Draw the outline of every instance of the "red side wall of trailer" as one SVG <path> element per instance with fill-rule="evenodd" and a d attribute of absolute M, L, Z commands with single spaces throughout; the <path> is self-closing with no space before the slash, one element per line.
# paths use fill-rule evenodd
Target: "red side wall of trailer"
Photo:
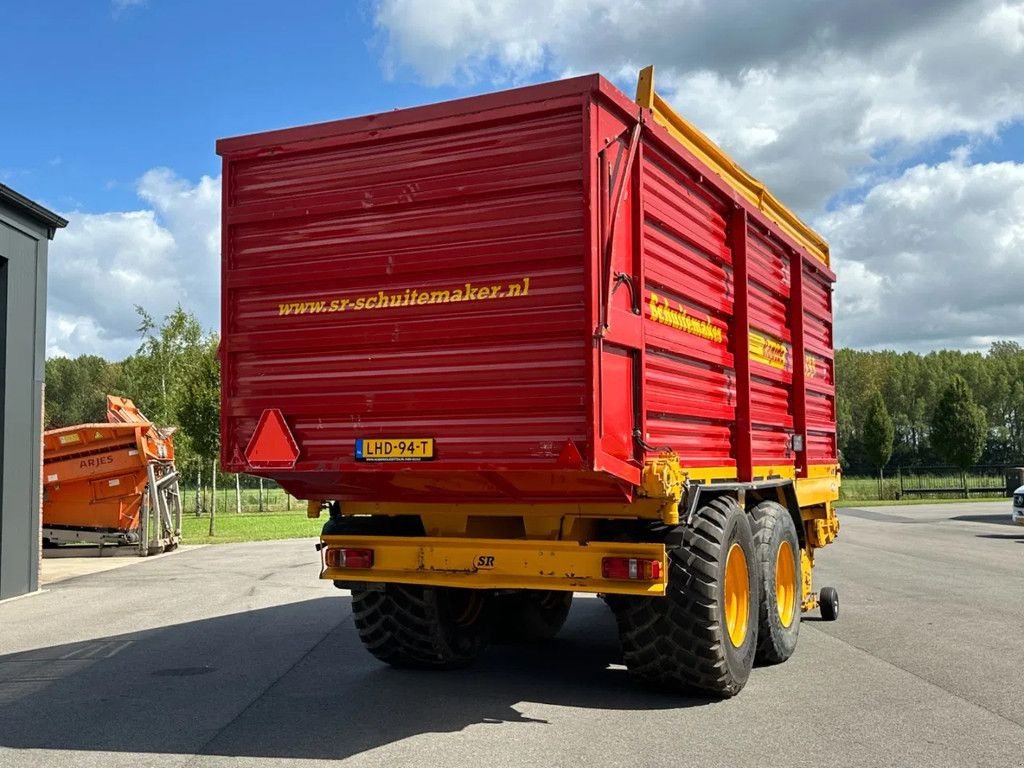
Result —
<path fill-rule="evenodd" d="M 227 470 L 267 474 L 301 497 L 370 500 L 537 500 L 630 499 L 644 461 L 670 447 L 696 476 L 739 479 L 796 473 L 836 462 L 831 299 L 832 273 L 700 162 L 607 81 L 596 75 L 424 107 L 225 140 L 217 144 L 223 158 L 222 463 Z M 294 465 L 256 470 L 245 456 L 260 416 L 279 408 L 299 450 Z M 431 461 L 370 464 L 356 460 L 356 439 L 433 438 L 437 456 Z"/>

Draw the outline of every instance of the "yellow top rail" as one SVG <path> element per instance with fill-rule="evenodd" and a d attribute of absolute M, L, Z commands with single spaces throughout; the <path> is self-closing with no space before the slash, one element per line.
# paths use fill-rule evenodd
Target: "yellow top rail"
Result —
<path fill-rule="evenodd" d="M 826 266 L 830 264 L 829 248 L 824 239 L 775 197 L 762 182 L 750 175 L 709 138 L 691 123 L 677 113 L 654 91 L 654 66 L 648 66 L 639 72 L 636 101 L 640 107 L 650 109 L 656 122 L 666 128 L 672 136 L 716 173 L 727 183 L 805 248 Z"/>

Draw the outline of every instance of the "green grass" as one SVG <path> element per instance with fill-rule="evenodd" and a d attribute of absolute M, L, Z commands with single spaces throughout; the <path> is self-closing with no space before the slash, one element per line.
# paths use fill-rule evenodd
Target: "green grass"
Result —
<path fill-rule="evenodd" d="M 324 519 L 308 519 L 304 512 L 277 512 L 236 514 L 232 512 L 218 512 L 215 523 L 215 536 L 209 537 L 209 516 L 198 517 L 191 514 L 183 515 L 183 544 L 223 544 L 297 538 L 313 538 L 319 536 Z M 900 500 L 858 500 L 848 499 L 837 502 L 836 507 L 893 506 L 906 506 L 910 505 L 964 503 L 964 499 L 915 499 Z M 996 497 L 972 497 L 970 501 L 1008 501 L 1008 499 Z"/>
<path fill-rule="evenodd" d="M 236 513 L 234 486 L 230 486 L 217 492 L 217 511 L 214 536 L 209 536 L 209 514 L 197 518 L 194 514 L 194 491 L 186 490 L 184 494 L 183 537 L 185 544 L 214 544 L 312 537 L 318 536 L 324 520 L 306 518 L 304 502 L 288 498 L 280 488 L 268 489 L 264 495 L 264 512 L 258 512 L 258 492 L 253 489 L 242 489 L 242 514 Z M 896 500 L 900 482 L 895 478 L 886 478 L 883 485 L 883 499 L 878 499 L 878 480 L 872 477 L 843 477 L 837 507 L 894 506 L 929 504 L 962 503 L 966 501 L 982 501 L 1009 500 L 1004 497 L 972 494 L 969 500 L 947 496 L 936 498 L 915 497 Z M 949 478 L 936 476 L 921 481 L 939 486 Z"/>
<path fill-rule="evenodd" d="M 209 536 L 209 516 L 197 517 L 192 514 L 183 515 L 183 544 L 215 544 L 312 537 L 318 537 L 324 521 L 320 519 L 308 519 L 304 511 L 252 513 L 237 514 L 233 511 L 225 512 L 218 507 L 215 523 L 215 536 Z"/>
<path fill-rule="evenodd" d="M 1011 500 L 1007 497 L 981 496 L 972 495 L 969 499 L 959 498 L 932 498 L 888 499 L 883 500 L 871 499 L 842 499 L 835 503 L 836 508 L 850 507 L 849 508 L 874 506 L 908 506 L 928 504 L 949 504 L 984 501 L 1005 501 L 1008 505 Z"/>

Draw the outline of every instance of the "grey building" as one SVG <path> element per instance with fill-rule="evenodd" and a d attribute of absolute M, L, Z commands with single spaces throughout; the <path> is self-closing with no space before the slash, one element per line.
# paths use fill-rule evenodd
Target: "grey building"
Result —
<path fill-rule="evenodd" d="M 48 242 L 67 221 L 0 183 L 0 600 L 37 590 L 40 540 L 41 447 L 45 346 L 47 259 Z"/>

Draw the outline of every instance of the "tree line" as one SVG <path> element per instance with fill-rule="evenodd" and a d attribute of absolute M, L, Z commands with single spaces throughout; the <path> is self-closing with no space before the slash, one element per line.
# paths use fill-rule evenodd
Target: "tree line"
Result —
<path fill-rule="evenodd" d="M 840 349 L 836 351 L 837 413 L 840 455 L 844 471 L 851 475 L 877 474 L 885 465 L 911 467 L 949 465 L 965 468 L 975 464 L 1024 466 L 1024 349 L 1014 341 L 996 341 L 986 353 L 943 350 L 924 353 Z M 159 425 L 179 427 L 174 443 L 180 466 L 202 463 L 209 468 L 219 449 L 219 368 L 217 335 L 204 331 L 195 316 L 179 307 L 157 323 L 142 307 L 138 307 L 140 345 L 136 353 L 117 363 L 94 355 L 46 360 L 46 423 L 47 429 L 105 420 L 105 398 L 108 393 L 130 397 L 149 418 Z"/>
<path fill-rule="evenodd" d="M 877 474 L 884 466 L 952 466 L 964 469 L 975 464 L 1011 466 L 1024 465 L 1024 349 L 1014 341 L 997 341 L 984 353 L 946 350 L 924 353 L 838 349 L 836 355 L 837 417 L 842 464 L 847 474 Z"/>

